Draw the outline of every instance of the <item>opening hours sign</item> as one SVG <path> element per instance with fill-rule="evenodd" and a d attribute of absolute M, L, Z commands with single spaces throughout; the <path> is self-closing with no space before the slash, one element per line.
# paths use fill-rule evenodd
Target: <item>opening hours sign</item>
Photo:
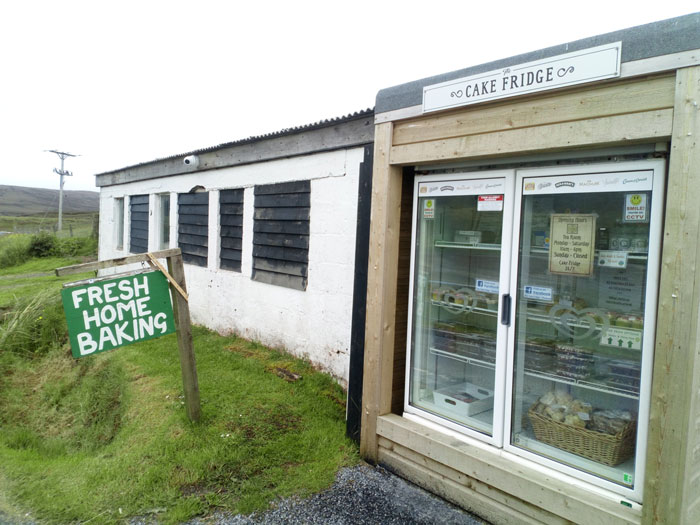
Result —
<path fill-rule="evenodd" d="M 159 337 L 176 331 L 168 281 L 161 271 L 152 271 L 80 285 L 62 290 L 62 299 L 66 317 L 72 354 L 76 358 L 102 352 L 130 344 Z"/>

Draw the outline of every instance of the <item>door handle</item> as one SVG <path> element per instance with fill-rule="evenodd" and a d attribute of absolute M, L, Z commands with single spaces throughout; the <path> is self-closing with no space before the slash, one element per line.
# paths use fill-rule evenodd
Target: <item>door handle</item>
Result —
<path fill-rule="evenodd" d="M 502 297 L 501 320 L 501 324 L 508 326 L 510 325 L 510 320 L 511 314 L 510 316 L 511 304 L 511 296 L 508 294 L 503 294 Z"/>

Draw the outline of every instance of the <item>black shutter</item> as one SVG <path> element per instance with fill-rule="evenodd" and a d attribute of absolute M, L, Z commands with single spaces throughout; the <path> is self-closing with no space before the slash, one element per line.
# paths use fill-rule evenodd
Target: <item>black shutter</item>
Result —
<path fill-rule="evenodd" d="M 220 223 L 221 229 L 220 264 L 220 268 L 240 272 L 241 268 L 243 207 L 244 193 L 243 189 L 220 190 Z"/>
<path fill-rule="evenodd" d="M 206 191 L 202 193 L 187 193 L 178 195 L 178 245 L 182 252 L 184 262 L 205 267 L 207 266 L 208 246 L 208 229 L 209 195 Z"/>
<path fill-rule="evenodd" d="M 148 233 L 149 195 L 134 195 L 129 198 L 130 214 L 130 253 L 144 253 L 148 251 Z"/>
<path fill-rule="evenodd" d="M 310 205 L 310 181 L 296 181 L 255 187 L 255 205 L 253 251 L 253 280 L 300 290 L 305 290 L 307 285 Z"/>

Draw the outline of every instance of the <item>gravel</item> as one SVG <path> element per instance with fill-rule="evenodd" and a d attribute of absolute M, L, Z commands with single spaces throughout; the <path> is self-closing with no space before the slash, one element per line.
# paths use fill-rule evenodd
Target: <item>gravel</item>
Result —
<path fill-rule="evenodd" d="M 272 509 L 263 513 L 245 516 L 220 513 L 190 521 L 187 525 L 314 525 L 318 524 L 349 525 L 395 525 L 488 525 L 487 523 L 379 467 L 363 464 L 356 467 L 341 469 L 332 488 L 306 499 L 287 499 L 277 502 Z"/>

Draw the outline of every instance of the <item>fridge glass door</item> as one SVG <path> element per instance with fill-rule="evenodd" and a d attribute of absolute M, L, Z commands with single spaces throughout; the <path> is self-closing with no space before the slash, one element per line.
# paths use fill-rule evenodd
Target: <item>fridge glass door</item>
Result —
<path fill-rule="evenodd" d="M 433 177 L 417 177 L 412 274 L 408 385 L 406 409 L 461 430 L 465 428 L 500 445 L 502 441 L 502 427 L 505 374 L 505 328 L 499 318 L 499 296 L 508 291 L 507 270 L 502 268 L 502 243 L 506 243 L 506 265 L 510 238 L 504 239 L 504 200 L 509 226 L 512 218 L 512 192 L 506 192 L 506 179 L 446 180 Z M 494 438 L 494 418 L 498 422 Z"/>
<path fill-rule="evenodd" d="M 647 398 L 651 361 L 644 356 L 652 352 L 653 337 L 645 338 L 653 328 L 655 309 L 648 301 L 656 292 L 647 290 L 650 267 L 650 220 L 661 200 L 652 191 L 654 172 L 650 170 L 630 173 L 598 173 L 567 176 L 536 177 L 520 176 L 517 182 L 521 191 L 519 240 L 517 246 L 517 292 L 513 341 L 514 345 L 510 443 L 520 449 L 626 488 L 634 489 L 635 472 L 643 467 L 635 462 L 638 430 L 647 430 L 638 423 Z"/>

